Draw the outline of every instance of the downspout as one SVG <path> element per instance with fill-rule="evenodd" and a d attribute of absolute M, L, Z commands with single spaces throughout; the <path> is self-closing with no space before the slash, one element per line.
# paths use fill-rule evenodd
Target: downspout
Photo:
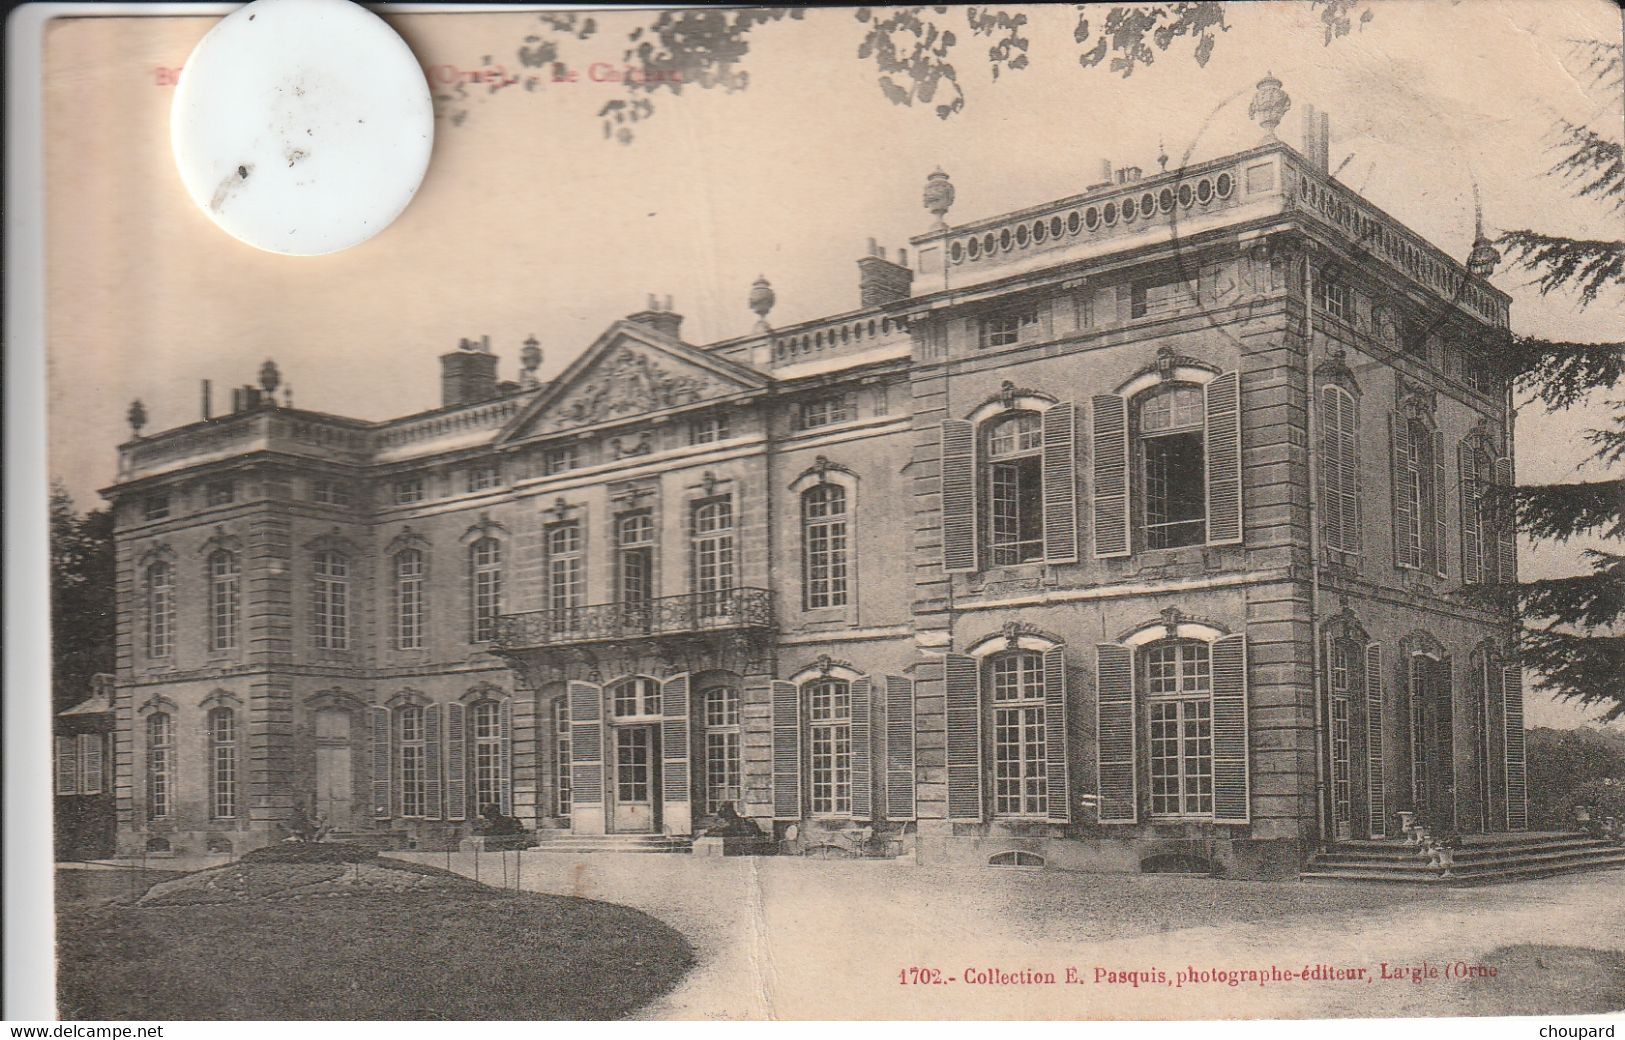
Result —
<path fill-rule="evenodd" d="M 1328 845 L 1328 835 L 1335 839 L 1335 825 L 1330 818 L 1325 769 L 1327 755 L 1322 652 L 1320 590 L 1320 542 L 1318 453 L 1319 433 L 1318 392 L 1315 381 L 1314 340 L 1314 266 L 1305 252 L 1305 339 L 1308 434 L 1307 438 L 1309 479 L 1310 617 L 1312 660 L 1311 680 L 1314 709 L 1315 771 L 1317 814 L 1320 846 Z"/>

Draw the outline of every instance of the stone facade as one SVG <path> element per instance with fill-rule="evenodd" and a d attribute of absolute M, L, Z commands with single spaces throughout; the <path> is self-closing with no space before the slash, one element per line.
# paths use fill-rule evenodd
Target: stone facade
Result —
<path fill-rule="evenodd" d="M 1512 621 L 1457 594 L 1516 562 L 1478 490 L 1511 474 L 1509 400 L 1479 361 L 1507 334 L 1507 298 L 1280 142 L 1253 150 L 961 226 L 940 220 L 893 263 L 873 248 L 860 262 L 861 309 L 778 330 L 768 326 L 772 289 L 754 286 L 755 332 L 708 346 L 685 343 L 668 301 L 614 324 L 553 382 L 498 383 L 485 345 L 468 343 L 445 359 L 445 408 L 374 424 L 275 405 L 274 393 L 240 395 L 240 411 L 125 443 L 115 487 L 120 592 L 116 778 L 121 846 L 267 843 L 298 805 L 344 832 L 379 832 L 426 849 L 460 840 L 488 804 L 535 829 L 694 835 L 728 802 L 792 850 L 912 852 L 924 861 L 1036 856 L 1053 865 L 1129 870 L 1195 863 L 1250 877 L 1288 873 L 1327 840 L 1395 834 L 1403 811 L 1442 831 L 1523 827 L 1521 692 L 1509 658 Z M 938 172 L 926 208 L 945 219 L 955 192 Z"/>

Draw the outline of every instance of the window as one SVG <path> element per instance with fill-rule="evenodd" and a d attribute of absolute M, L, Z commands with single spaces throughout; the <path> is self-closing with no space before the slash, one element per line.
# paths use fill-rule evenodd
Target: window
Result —
<path fill-rule="evenodd" d="M 729 686 L 715 686 L 703 690 L 701 695 L 704 706 L 706 731 L 706 812 L 716 814 L 724 803 L 731 803 L 738 810 L 742 798 L 739 689 Z"/>
<path fill-rule="evenodd" d="M 413 477 L 396 481 L 394 485 L 394 500 L 396 504 L 401 505 L 417 503 L 423 501 L 425 497 L 425 483 L 422 477 Z"/>
<path fill-rule="evenodd" d="M 1134 319 L 1167 317 L 1196 306 L 1197 300 L 1193 288 L 1180 277 L 1170 281 L 1143 281 L 1134 283 L 1130 289 L 1130 318 Z"/>
<path fill-rule="evenodd" d="M 1151 810 L 1153 816 L 1213 816 L 1212 688 L 1209 646 L 1194 642 L 1174 642 L 1150 646 L 1144 655 L 1149 718 Z"/>
<path fill-rule="evenodd" d="M 839 484 L 825 483 L 810 488 L 802 494 L 804 577 L 804 594 L 806 609 L 820 609 L 845 606 L 848 602 L 848 510 L 846 489 Z"/>
<path fill-rule="evenodd" d="M 218 550 L 210 555 L 208 562 L 209 584 L 209 647 L 211 651 L 228 651 L 237 648 L 240 610 L 240 567 L 238 554 L 227 550 Z"/>
<path fill-rule="evenodd" d="M 170 499 L 167 495 L 151 495 L 145 499 L 143 505 L 145 519 L 149 521 L 167 518 L 170 514 Z"/>
<path fill-rule="evenodd" d="M 470 493 L 490 489 L 496 487 L 498 483 L 498 468 L 494 465 L 481 465 L 470 468 L 467 472 L 467 489 Z"/>
<path fill-rule="evenodd" d="M 990 658 L 988 678 L 993 719 L 994 805 L 996 816 L 1043 816 L 1048 813 L 1045 684 L 1043 655 L 1035 651 L 1019 650 L 1002 653 Z"/>
<path fill-rule="evenodd" d="M 1322 543 L 1330 553 L 1357 554 L 1360 549 L 1358 478 L 1357 422 L 1354 397 L 1340 387 L 1328 386 L 1321 389 L 1321 448 L 1319 460 L 1322 490 L 1320 503 Z"/>
<path fill-rule="evenodd" d="M 211 710 L 207 716 L 210 750 L 210 795 L 211 817 L 215 819 L 234 819 L 237 815 L 237 734 L 235 714 L 231 708 L 218 707 Z"/>
<path fill-rule="evenodd" d="M 408 706 L 398 709 L 398 747 L 401 794 L 401 816 L 406 817 L 423 817 L 426 811 L 426 765 L 425 710 L 419 706 Z"/>
<path fill-rule="evenodd" d="M 423 645 L 424 609 L 424 554 L 418 549 L 404 549 L 394 556 L 395 584 L 395 624 L 397 649 L 405 650 L 421 649 Z"/>
<path fill-rule="evenodd" d="M 660 681 L 646 677 L 634 677 L 617 682 L 610 687 L 609 694 L 612 715 L 619 719 L 659 716 L 662 710 Z"/>
<path fill-rule="evenodd" d="M 578 445 L 570 444 L 548 448 L 543 453 L 543 473 L 549 476 L 561 474 L 577 468 L 581 466 Z"/>
<path fill-rule="evenodd" d="M 572 796 L 571 765 L 571 726 L 567 697 L 560 697 L 555 703 L 555 725 L 554 729 L 555 753 L 555 816 L 567 822 L 571 816 Z"/>
<path fill-rule="evenodd" d="M 342 553 L 325 551 L 316 554 L 313 560 L 313 607 L 312 611 L 313 643 L 317 649 L 343 651 L 348 649 L 348 615 L 349 561 Z"/>
<path fill-rule="evenodd" d="M 800 427 L 805 430 L 848 421 L 852 417 L 847 398 L 843 395 L 832 395 L 825 397 L 812 399 L 803 403 L 800 412 Z"/>
<path fill-rule="evenodd" d="M 207 487 L 206 499 L 208 506 L 220 506 L 232 504 L 235 500 L 235 482 L 228 480 L 210 482 Z"/>
<path fill-rule="evenodd" d="M 714 414 L 693 421 L 690 426 L 690 444 L 712 443 L 727 439 L 731 435 L 728 418 L 725 414 Z"/>
<path fill-rule="evenodd" d="M 1397 544 L 1397 557 L 1400 568 L 1437 569 L 1442 575 L 1443 561 L 1439 555 L 1443 547 L 1438 544 L 1442 526 L 1439 510 L 1437 459 L 1434 433 L 1419 421 L 1396 414 L 1395 472 Z"/>
<path fill-rule="evenodd" d="M 55 791 L 56 795 L 74 795 L 80 793 L 79 782 L 78 743 L 73 736 L 57 736 L 54 741 Z"/>
<path fill-rule="evenodd" d="M 1500 382 L 1487 360 L 1470 353 L 1464 355 L 1464 376 L 1469 388 L 1481 394 L 1493 397 L 1500 397 L 1502 393 Z"/>
<path fill-rule="evenodd" d="M 1323 272 L 1317 282 L 1317 300 L 1320 310 L 1330 317 L 1346 321 L 1353 320 L 1354 312 L 1352 290 L 1333 276 Z"/>
<path fill-rule="evenodd" d="M 501 764 L 502 730 L 500 706 L 496 701 L 483 701 L 474 705 L 472 713 L 475 802 L 477 812 L 483 814 L 489 806 L 497 806 L 500 810 L 502 779 Z"/>
<path fill-rule="evenodd" d="M 473 619 L 473 641 L 486 642 L 495 639 L 497 634 L 497 620 L 500 614 L 502 593 L 501 546 L 495 538 L 485 537 L 474 542 L 470 549 L 471 592 Z"/>
<path fill-rule="evenodd" d="M 839 679 L 822 679 L 811 682 L 806 686 L 809 723 L 811 810 L 814 815 L 832 816 L 849 814 L 851 810 L 851 698 L 849 682 Z"/>
<path fill-rule="evenodd" d="M 1152 391 L 1139 400 L 1137 444 L 1143 507 L 1142 523 L 1146 548 L 1155 550 L 1203 543 L 1206 533 L 1206 488 L 1204 438 L 1204 395 L 1202 387 L 1185 384 L 1171 384 Z"/>
<path fill-rule="evenodd" d="M 694 504 L 692 512 L 692 535 L 691 554 L 694 591 L 698 596 L 697 615 L 703 618 L 727 614 L 734 584 L 734 543 L 732 502 L 727 498 L 714 498 Z"/>
<path fill-rule="evenodd" d="M 1042 470 L 1043 437 L 1041 416 L 1033 412 L 1015 412 L 989 426 L 986 434 L 988 539 L 991 560 L 994 566 L 1004 566 L 1039 560 L 1044 556 Z"/>
<path fill-rule="evenodd" d="M 992 315 L 980 319 L 978 327 L 978 342 L 980 350 L 1015 345 L 1028 335 L 1036 331 L 1038 321 L 1037 310 L 1029 310 Z"/>
<path fill-rule="evenodd" d="M 147 805 L 149 818 L 160 819 L 168 817 L 171 812 L 173 756 L 173 729 L 171 717 L 167 713 L 159 712 L 148 716 L 146 729 L 147 741 Z"/>
<path fill-rule="evenodd" d="M 1345 641 L 1332 641 L 1329 673 L 1331 697 L 1332 789 L 1334 823 L 1338 836 L 1347 836 L 1352 830 L 1351 693 L 1357 651 Z"/>
<path fill-rule="evenodd" d="M 353 500 L 350 489 L 344 482 L 325 479 L 311 481 L 310 488 L 310 499 L 317 503 L 338 506 L 350 506 Z"/>
<path fill-rule="evenodd" d="M 1401 327 L 1401 348 L 1404 353 L 1425 362 L 1429 355 L 1429 338 L 1425 324 L 1414 320 L 1405 320 Z"/>
<path fill-rule="evenodd" d="M 615 522 L 617 586 L 616 601 L 622 609 L 622 621 L 625 625 L 646 630 L 651 620 L 650 607 L 654 593 L 654 553 L 655 535 L 653 514 L 646 509 L 618 515 Z"/>
<path fill-rule="evenodd" d="M 548 568 L 548 602 L 550 610 L 565 616 L 555 617 L 555 625 L 568 625 L 568 613 L 583 606 L 583 587 L 584 579 L 580 525 L 576 520 L 552 524 L 547 530 Z"/>
<path fill-rule="evenodd" d="M 1500 529 L 1500 519 L 1491 507 L 1490 492 L 1496 481 L 1494 461 L 1481 443 L 1474 440 L 1464 443 L 1461 451 L 1462 478 L 1463 560 L 1463 584 L 1496 582 L 1498 573 L 1498 533 Z"/>
<path fill-rule="evenodd" d="M 172 565 L 165 561 L 155 561 L 146 568 L 146 612 L 148 657 L 160 658 L 169 656 L 173 648 L 175 609 Z"/>

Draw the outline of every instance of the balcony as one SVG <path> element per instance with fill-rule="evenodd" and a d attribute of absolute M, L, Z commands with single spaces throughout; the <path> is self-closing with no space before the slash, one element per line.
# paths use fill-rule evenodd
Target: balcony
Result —
<path fill-rule="evenodd" d="M 640 603 L 616 603 L 538 610 L 499 617 L 495 648 L 503 652 L 584 644 L 752 630 L 770 630 L 775 627 L 771 592 L 765 589 L 739 588 L 730 590 L 658 598 Z"/>

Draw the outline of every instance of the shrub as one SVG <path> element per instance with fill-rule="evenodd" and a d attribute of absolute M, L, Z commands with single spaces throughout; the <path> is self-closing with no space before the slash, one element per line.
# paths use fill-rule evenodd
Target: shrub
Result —
<path fill-rule="evenodd" d="M 351 863 L 372 861 L 377 858 L 376 850 L 354 844 L 334 842 L 283 842 L 248 852 L 240 858 L 240 862 L 251 863 Z"/>
<path fill-rule="evenodd" d="M 1578 787 L 1570 794 L 1565 804 L 1567 819 L 1572 826 L 1574 819 L 1574 810 L 1581 806 L 1590 807 L 1594 821 L 1598 823 L 1610 816 L 1625 821 L 1625 782 L 1612 781 L 1610 777 L 1599 780 L 1593 780 Z"/>
<path fill-rule="evenodd" d="M 1572 800 L 1579 788 L 1611 776 L 1617 784 L 1625 784 L 1625 737 L 1614 731 L 1586 728 L 1571 730 L 1558 730 L 1542 727 L 1529 730 L 1527 736 L 1529 823 L 1530 829 L 1565 829 L 1573 827 Z"/>

